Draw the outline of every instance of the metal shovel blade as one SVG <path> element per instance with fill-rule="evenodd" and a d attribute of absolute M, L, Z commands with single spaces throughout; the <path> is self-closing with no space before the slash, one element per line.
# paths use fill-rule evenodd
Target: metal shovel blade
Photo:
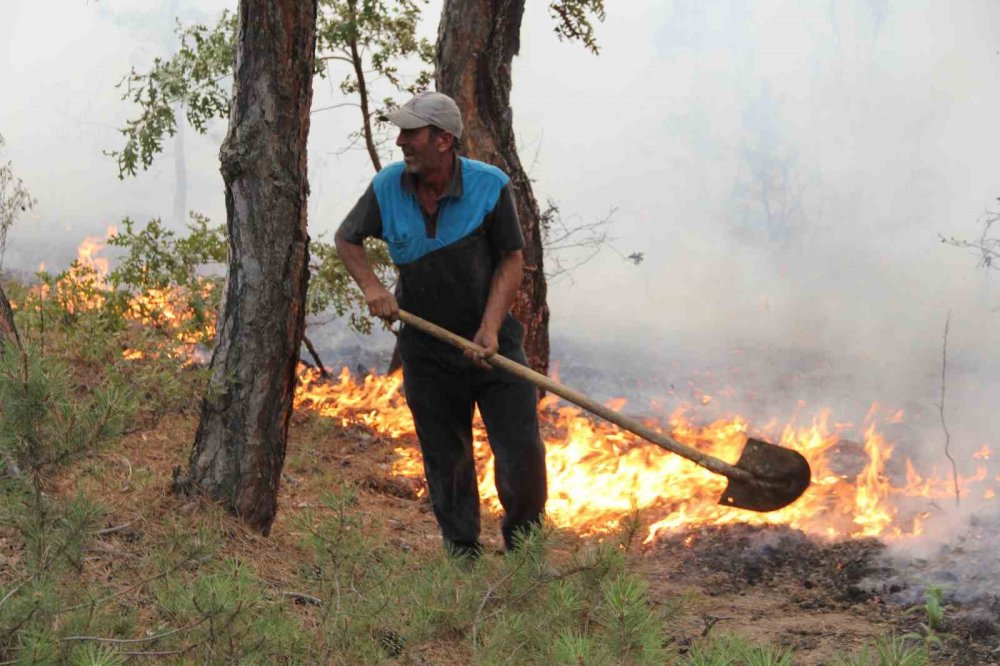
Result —
<path fill-rule="evenodd" d="M 811 471 L 807 460 L 796 451 L 749 437 L 742 453 L 735 466 L 749 473 L 753 478 L 746 480 L 730 477 L 728 485 L 718 504 L 760 512 L 775 511 L 795 501 L 810 485 Z"/>

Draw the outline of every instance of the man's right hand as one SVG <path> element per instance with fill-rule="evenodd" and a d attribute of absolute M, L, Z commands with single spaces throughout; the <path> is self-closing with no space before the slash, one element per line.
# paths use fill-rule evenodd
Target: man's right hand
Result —
<path fill-rule="evenodd" d="M 382 285 L 379 284 L 364 291 L 364 296 L 368 306 L 371 315 L 379 317 L 388 321 L 392 321 L 398 318 L 399 307 L 396 299 L 394 295 Z"/>

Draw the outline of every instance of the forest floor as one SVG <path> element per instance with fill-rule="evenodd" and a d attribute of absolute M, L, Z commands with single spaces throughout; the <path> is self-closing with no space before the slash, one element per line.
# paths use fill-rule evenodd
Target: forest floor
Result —
<path fill-rule="evenodd" d="M 320 497 L 345 482 L 359 488 L 358 506 L 364 532 L 391 548 L 430 560 L 441 556 L 440 536 L 421 482 L 391 476 L 390 468 L 397 446 L 416 446 L 412 436 L 388 441 L 361 425 L 345 426 L 313 413 L 297 412 L 293 415 L 276 521 L 268 537 L 257 535 L 214 508 L 170 493 L 172 469 L 186 464 L 197 421 L 193 415 L 167 414 L 152 428 L 127 434 L 116 446 L 66 468 L 55 481 L 53 492 L 69 495 L 82 490 L 110 509 L 105 521 L 108 530 L 90 550 L 84 576 L 142 604 L 141 581 L 156 573 L 143 567 L 147 550 L 169 539 L 166 530 L 198 531 L 208 519 L 224 536 L 219 555 L 250 563 L 258 577 L 286 595 L 288 608 L 307 624 L 317 609 L 293 589 L 308 558 L 303 549 L 302 517 L 308 512 L 325 512 Z M 672 648 L 681 656 L 700 639 L 729 634 L 795 651 L 793 663 L 806 665 L 833 664 L 835 656 L 862 650 L 880 636 L 922 632 L 923 609 L 887 602 L 862 581 L 889 575 L 881 542 L 871 539 L 821 543 L 789 528 L 736 525 L 674 533 L 629 549 L 628 566 L 649 582 L 649 597 L 654 605 L 672 609 L 666 628 Z M 992 622 L 956 621 L 962 610 L 949 606 L 943 644 L 932 648 L 932 663 L 964 665 L 1000 663 L 998 627 Z M 407 647 L 398 663 L 425 664 L 472 663 L 463 637 Z M 559 529 L 548 545 L 557 559 L 595 538 Z M 488 558 L 502 558 L 498 516 L 486 512 L 482 521 Z M 10 540 L 0 537 L 0 579 L 5 569 L 12 570 L 19 551 Z M 641 522 L 655 518 L 639 513 Z"/>

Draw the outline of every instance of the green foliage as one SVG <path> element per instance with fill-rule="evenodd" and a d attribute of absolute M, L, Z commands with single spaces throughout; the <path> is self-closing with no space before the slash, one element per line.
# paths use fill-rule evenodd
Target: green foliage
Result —
<path fill-rule="evenodd" d="M 298 523 L 306 535 L 306 545 L 313 555 L 313 567 L 306 575 L 308 582 L 315 587 L 322 604 L 320 616 L 323 663 L 333 654 L 348 663 L 368 664 L 379 663 L 388 656 L 386 651 L 397 651 L 403 638 L 398 632 L 389 628 L 393 620 L 407 613 L 396 596 L 406 573 L 403 559 L 392 554 L 385 546 L 366 537 L 356 508 L 357 492 L 352 486 L 342 486 L 338 490 L 323 497 L 322 504 L 331 514 L 330 518 L 318 522 L 310 511 Z"/>
<path fill-rule="evenodd" d="M 125 657 L 114 649 L 108 646 L 95 644 L 91 643 L 80 646 L 72 651 L 69 662 L 71 666 L 123 666 L 126 662 Z"/>
<path fill-rule="evenodd" d="M 362 116 L 362 129 L 351 134 L 352 143 L 360 139 L 364 140 L 375 170 L 382 168 L 378 147 L 384 143 L 384 134 L 377 131 L 387 126 L 386 111 L 398 105 L 392 97 L 384 97 L 378 106 L 372 84 L 381 80 L 387 81 L 392 91 L 414 94 L 427 88 L 431 77 L 429 66 L 434 62 L 435 50 L 430 41 L 416 37 L 422 6 L 427 0 L 321 0 L 317 24 L 317 66 L 321 76 L 328 76 L 330 63 L 340 62 L 349 66 L 339 85 L 341 92 L 348 97 L 356 96 Z M 401 75 L 398 64 L 409 60 L 418 62 L 420 68 L 414 76 Z"/>
<path fill-rule="evenodd" d="M 185 107 L 187 120 L 198 133 L 205 133 L 210 120 L 226 118 L 229 114 L 230 94 L 221 84 L 232 72 L 236 48 L 237 16 L 226 11 L 214 26 L 196 25 L 176 28 L 181 45 L 177 53 L 168 58 L 157 58 L 148 72 L 131 71 L 118 85 L 124 89 L 123 98 L 137 106 L 140 113 L 120 130 L 125 138 L 125 146 L 120 150 L 106 153 L 117 160 L 120 179 L 136 173 L 140 167 L 145 170 L 162 150 L 164 138 L 176 132 L 178 107 Z M 420 16 L 420 0 L 321 0 L 317 20 L 317 75 L 329 77 L 331 62 L 349 65 L 339 87 L 347 95 L 359 95 L 363 126 L 368 127 L 384 113 L 382 109 L 370 110 L 371 102 L 376 99 L 371 82 L 363 80 L 366 72 L 377 80 L 385 80 L 395 91 L 412 92 L 426 88 L 430 80 L 429 64 L 433 61 L 434 51 L 430 43 L 415 36 Z M 401 75 L 399 63 L 414 58 L 424 66 L 413 78 Z M 394 106 L 394 101 L 386 96 L 382 106 Z M 363 129 L 352 134 L 355 138 L 363 134 Z"/>
<path fill-rule="evenodd" d="M 176 656 L 180 663 L 318 663 L 391 664 L 415 656 L 410 650 L 429 642 L 462 643 L 468 650 L 469 664 L 628 665 L 673 663 L 706 665 L 787 666 L 794 660 L 790 652 L 729 637 L 698 641 L 682 659 L 666 647 L 665 620 L 681 609 L 652 605 L 646 583 L 630 570 L 625 550 L 636 528 L 631 518 L 623 521 L 620 535 L 581 546 L 569 557 L 552 543 L 562 535 L 539 529 L 525 536 L 516 550 L 501 557 L 486 555 L 476 561 L 458 561 L 443 554 L 429 559 L 378 537 L 354 487 L 344 485 L 322 499 L 321 508 L 291 524 L 302 533 L 308 555 L 298 575 L 286 582 L 262 580 L 246 560 L 220 554 L 230 548 L 220 507 L 208 507 L 200 522 L 193 524 L 183 512 L 163 517 L 153 536 L 128 566 L 129 591 L 141 596 L 140 604 L 101 584 L 122 574 L 112 565 L 108 577 L 87 575 L 96 532 L 106 519 L 107 511 L 80 493 L 61 500 L 17 479 L 0 480 L 0 533 L 19 545 L 15 576 L 0 584 L 0 660 L 21 663 L 119 664 L 134 650 Z M 891 636 L 856 656 L 841 658 L 840 665 L 922 666 L 928 662 L 926 647 Z M 290 595 L 314 605 L 307 611 L 293 613 Z M 88 395 L 70 395 L 67 401 L 89 405 Z M 137 641 L 127 646 L 107 643 L 111 637 Z"/>
<path fill-rule="evenodd" d="M 59 650 L 59 643 L 54 628 L 66 599 L 78 598 L 82 593 L 79 575 L 84 567 L 84 552 L 91 542 L 93 533 L 105 515 L 104 509 L 81 495 L 61 501 L 50 498 L 37 490 L 31 491 L 22 484 L 7 484 L 0 496 L 0 528 L 16 535 L 23 545 L 23 557 L 17 579 L 0 587 L 0 656 L 6 656 L 17 650 L 20 663 L 50 663 Z M 76 629 L 75 618 L 61 618 L 65 630 Z"/>
<path fill-rule="evenodd" d="M 434 47 L 428 40 L 418 38 L 417 33 L 422 6 L 427 0 L 321 0 L 317 23 L 317 48 L 320 60 L 345 59 L 353 65 L 355 49 L 369 58 L 374 72 L 383 77 L 398 91 L 414 94 L 426 88 L 430 81 L 430 70 L 422 69 L 410 81 L 400 73 L 398 63 L 415 57 L 425 67 L 434 63 Z M 359 93 L 359 81 L 355 72 L 351 72 L 342 81 L 340 87 L 345 94 Z"/>
<path fill-rule="evenodd" d="M 783 649 L 765 645 L 752 645 L 739 638 L 731 636 L 724 636 L 718 639 L 702 641 L 694 645 L 686 658 L 682 663 L 688 666 L 790 666 L 795 663 L 792 653 Z"/>
<path fill-rule="evenodd" d="M 17 650 L 20 663 L 50 663 L 59 652 L 59 643 L 53 631 L 65 599 L 82 595 L 79 574 L 84 570 L 84 553 L 106 511 L 80 493 L 62 501 L 42 491 L 48 475 L 72 459 L 94 452 L 100 447 L 119 437 L 133 409 L 121 386 L 112 382 L 93 390 L 73 384 L 68 368 L 53 357 L 43 357 L 30 344 L 23 352 L 9 346 L 0 357 L 0 451 L 6 464 L 6 479 L 0 482 L 0 529 L 20 543 L 19 580 L 0 588 L 0 656 Z M 72 618 L 61 622 L 68 629 L 75 626 Z"/>
<path fill-rule="evenodd" d="M 928 651 L 933 647 L 941 647 L 946 634 L 942 633 L 945 625 L 945 613 L 942 598 L 943 592 L 941 588 L 936 586 L 928 586 L 925 592 L 925 602 L 923 606 L 910 610 L 917 611 L 923 611 L 925 615 L 925 621 L 920 623 L 920 631 L 907 633 L 903 636 L 903 640 L 920 640 Z"/>
<path fill-rule="evenodd" d="M 0 357 L 0 453 L 35 484 L 48 469 L 105 444 L 119 437 L 134 407 L 121 384 L 113 382 L 97 387 L 91 392 L 73 384 L 66 366 L 54 358 L 42 356 L 30 345 L 22 354 L 10 349 Z M 82 393 L 83 398 L 73 399 Z"/>
<path fill-rule="evenodd" d="M 110 238 L 108 244 L 126 249 L 126 254 L 108 277 L 112 287 L 125 298 L 119 300 L 130 304 L 131 315 L 156 326 L 167 326 L 171 336 L 208 345 L 214 332 L 214 317 L 221 299 L 222 280 L 208 272 L 209 267 L 226 261 L 227 251 L 225 227 L 210 227 L 206 217 L 194 213 L 189 236 L 178 238 L 154 219 L 139 231 L 130 219 L 123 220 L 124 231 Z M 307 294 L 306 311 L 308 315 L 320 315 L 330 310 L 338 317 L 348 316 L 349 325 L 359 332 L 370 333 L 374 321 L 368 316 L 364 298 L 344 266 L 332 244 L 315 241 L 310 244 L 310 281 Z M 371 239 L 365 242 L 369 260 L 383 282 L 392 282 L 394 269 L 384 242 Z M 169 321 L 164 321 L 164 312 L 157 309 L 158 302 L 135 298 L 153 291 L 171 291 L 176 297 L 172 304 L 181 306 L 180 312 L 172 312 Z"/>
<path fill-rule="evenodd" d="M 613 578 L 602 581 L 600 602 L 594 610 L 594 618 L 605 630 L 611 651 L 633 663 L 662 663 L 664 658 L 663 639 L 658 620 L 650 609 L 648 599 L 648 587 L 645 582 L 633 575 L 621 572 Z"/>
<path fill-rule="evenodd" d="M 360 128 L 350 134 L 352 144 L 361 138 L 365 142 L 376 171 L 381 165 L 378 147 L 384 143 L 385 111 L 398 105 L 391 95 L 394 91 L 413 94 L 429 87 L 435 54 L 434 45 L 416 34 L 426 0 L 320 0 L 316 28 L 316 75 L 323 77 L 334 75 L 331 69 L 336 64 L 343 73 L 338 87 L 346 96 L 355 97 L 361 114 Z M 156 154 L 161 153 L 164 137 L 176 133 L 176 108 L 184 106 L 188 122 L 202 134 L 210 120 L 227 118 L 229 111 L 229 93 L 220 85 L 231 73 L 235 57 L 237 17 L 226 11 L 215 26 L 197 25 L 175 28 L 182 46 L 171 58 L 157 58 L 148 73 L 133 70 L 117 86 L 124 89 L 123 98 L 137 106 L 140 113 L 120 130 L 126 140 L 123 149 L 106 153 L 117 160 L 120 179 L 149 167 Z M 604 0 L 551 0 L 549 8 L 558 38 L 582 43 L 592 54 L 600 52 L 592 21 L 605 19 Z M 415 71 L 408 75 L 403 73 L 403 63 L 416 63 Z"/>
<path fill-rule="evenodd" d="M 240 560 L 228 560 L 196 573 L 191 579 L 186 575 L 173 576 L 157 587 L 155 597 L 162 613 L 164 623 L 157 633 L 175 640 L 178 646 L 192 646 L 196 654 L 217 663 L 270 664 L 280 659 L 301 660 L 308 647 L 309 639 L 290 617 L 280 602 L 269 597 L 264 583 Z"/>
<path fill-rule="evenodd" d="M 145 170 L 150 166 L 155 155 L 162 151 L 164 136 L 174 136 L 177 126 L 176 107 L 185 107 L 187 120 L 199 133 L 204 133 L 210 120 L 228 116 L 230 91 L 220 83 L 232 73 L 235 56 L 236 16 L 227 10 L 214 27 L 198 24 L 184 28 L 178 24 L 176 32 L 180 40 L 180 49 L 169 59 L 156 58 L 151 69 L 143 74 L 134 69 L 118 83 L 119 90 L 124 88 L 122 99 L 130 99 L 141 110 L 138 117 L 128 121 L 120 131 L 125 138 L 125 146 L 119 151 L 105 152 L 117 161 L 120 178 L 136 174 L 140 165 Z"/>
<path fill-rule="evenodd" d="M 319 659 L 335 653 L 348 663 L 381 663 L 401 653 L 408 646 L 434 640 L 466 640 L 473 651 L 474 664 L 628 663 L 661 664 L 666 656 L 660 619 L 651 609 L 645 585 L 624 571 L 625 563 L 620 547 L 596 545 L 582 550 L 564 569 L 554 565 L 547 556 L 550 533 L 539 530 L 526 536 L 517 549 L 501 558 L 484 557 L 474 562 L 442 555 L 430 561 L 418 561 L 410 554 L 397 552 L 367 536 L 356 505 L 356 491 L 347 486 L 322 500 L 329 516 L 322 522 L 309 515 L 303 520 L 306 542 L 314 556 L 312 567 L 303 574 L 304 583 L 312 582 L 323 605 L 322 616 L 324 644 Z"/>
<path fill-rule="evenodd" d="M 833 662 L 834 666 L 926 666 L 931 662 L 926 648 L 920 645 L 915 645 L 904 637 L 892 634 L 876 640 L 873 651 L 867 646 L 859 654 L 838 656 Z"/>
<path fill-rule="evenodd" d="M 208 218 L 193 212 L 189 235 L 179 238 L 156 218 L 139 230 L 128 217 L 122 221 L 124 229 L 108 239 L 109 245 L 124 249 L 125 253 L 107 279 L 114 291 L 109 297 L 109 307 L 119 319 L 126 314 L 166 333 L 168 340 L 159 340 L 161 346 L 171 339 L 211 345 L 214 337 L 214 322 L 222 294 L 223 280 L 210 269 L 227 260 L 227 238 L 224 226 L 211 227 Z M 369 333 L 373 325 L 362 294 L 345 268 L 332 244 L 316 241 L 310 244 L 310 281 L 307 294 L 306 311 L 308 315 L 320 315 L 331 310 L 338 317 L 348 316 L 349 325 L 358 332 Z M 369 259 L 380 279 L 388 283 L 394 279 L 394 268 L 384 242 L 369 239 L 366 243 Z M 78 282 L 73 298 L 78 301 L 97 298 L 102 289 L 90 279 Z M 170 292 L 171 311 L 165 310 L 162 299 L 141 298 L 146 294 Z M 152 334 L 142 348 L 155 350 L 157 339 Z M 170 356 L 168 349 L 150 356 L 161 359 Z"/>
<path fill-rule="evenodd" d="M 942 588 L 934 586 L 929 586 L 925 592 L 925 610 L 927 620 L 925 624 L 927 631 L 939 631 L 943 630 L 945 617 L 944 609 L 942 603 Z"/>
<path fill-rule="evenodd" d="M 108 276 L 110 285 L 119 297 L 116 302 L 127 304 L 129 316 L 166 331 L 169 338 L 210 345 L 214 336 L 214 323 L 220 300 L 223 281 L 217 274 L 208 272 L 212 266 L 224 263 L 227 258 L 227 243 L 224 226 L 209 227 L 209 218 L 193 212 L 189 235 L 178 238 L 157 219 L 152 220 L 141 230 L 135 231 L 133 222 L 128 218 L 123 219 L 124 232 L 117 233 L 108 239 L 109 245 L 126 249 L 126 253 Z M 161 298 L 148 298 L 154 294 Z M 179 306 L 179 312 L 172 311 Z"/>
<path fill-rule="evenodd" d="M 553 0 L 549 6 L 549 13 L 557 23 L 554 30 L 560 39 L 581 42 L 586 49 L 597 55 L 599 50 L 593 25 L 590 17 L 594 17 L 599 21 L 603 21 L 605 17 L 604 0 Z"/>
<path fill-rule="evenodd" d="M 192 212 L 193 223 L 189 225 L 190 234 L 178 240 L 173 232 L 165 229 L 159 219 L 150 220 L 142 230 L 136 231 L 134 222 L 128 218 L 123 219 L 124 232 L 117 232 L 108 239 L 108 245 L 124 248 L 126 252 L 109 275 L 110 284 L 115 288 L 124 287 L 131 293 L 139 293 L 153 289 L 165 289 L 176 286 L 186 287 L 192 291 L 200 291 L 205 279 L 197 270 L 207 265 L 225 263 L 227 256 L 227 244 L 224 226 L 209 227 L 210 221 L 208 217 Z"/>
<path fill-rule="evenodd" d="M 312 315 L 319 315 L 330 310 L 338 317 L 347 316 L 350 328 L 362 333 L 371 333 L 374 321 L 367 313 L 367 306 L 362 293 L 348 272 L 332 244 L 315 241 L 310 244 L 310 278 L 307 296 L 306 313 Z M 383 284 L 391 284 L 395 278 L 395 271 L 385 242 L 374 239 L 366 239 L 365 246 L 370 264 Z"/>

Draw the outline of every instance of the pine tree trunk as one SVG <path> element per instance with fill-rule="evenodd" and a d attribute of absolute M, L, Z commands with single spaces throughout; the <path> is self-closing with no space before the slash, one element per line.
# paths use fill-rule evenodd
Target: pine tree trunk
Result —
<path fill-rule="evenodd" d="M 454 98 L 461 110 L 465 124 L 462 146 L 469 156 L 500 167 L 511 177 L 519 217 L 526 241 L 525 255 L 525 274 L 514 307 L 514 313 L 525 328 L 525 348 L 529 363 L 537 372 L 547 373 L 549 362 L 547 287 L 544 273 L 539 210 L 530 183 L 517 154 L 510 103 L 512 58 L 519 51 L 519 34 L 525 0 L 445 0 L 438 36 L 435 79 L 438 90 Z"/>
<path fill-rule="evenodd" d="M 304 328 L 304 307 L 308 273 L 307 200 L 308 189 L 306 148 L 311 107 L 317 0 L 241 0 L 232 107 L 228 133 L 219 154 L 225 185 L 229 247 L 229 265 L 208 386 L 187 474 L 175 473 L 175 491 L 203 493 L 219 501 L 255 529 L 267 535 L 277 510 L 277 492 L 284 459 L 299 350 Z"/>
<path fill-rule="evenodd" d="M 1 285 L 0 287 L 0 344 L 0 354 L 2 354 L 6 345 L 10 345 L 17 349 L 21 348 L 20 339 L 15 324 L 13 310 Z"/>

